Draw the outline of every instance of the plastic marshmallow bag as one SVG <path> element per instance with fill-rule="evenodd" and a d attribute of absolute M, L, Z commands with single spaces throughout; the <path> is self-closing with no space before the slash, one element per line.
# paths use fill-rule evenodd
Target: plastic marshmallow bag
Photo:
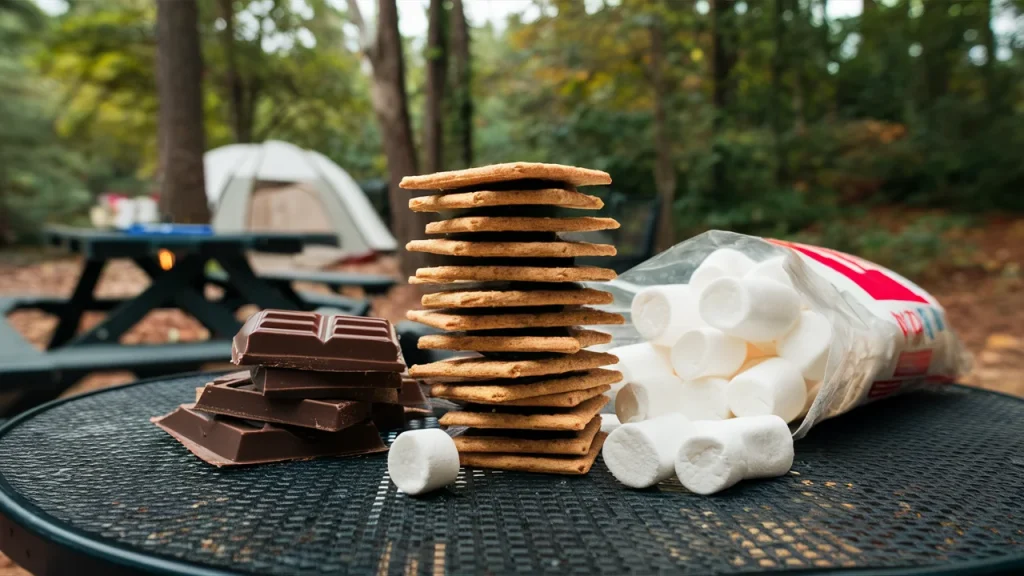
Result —
<path fill-rule="evenodd" d="M 733 249 L 757 263 L 782 257 L 781 264 L 801 299 L 802 306 L 822 315 L 832 324 L 832 338 L 822 381 L 814 399 L 793 434 L 801 439 L 813 425 L 866 403 L 901 392 L 953 382 L 970 369 L 971 358 L 949 326 L 943 307 L 926 291 L 896 273 L 862 259 L 829 249 L 720 231 L 710 231 L 683 242 L 624 273 L 618 279 L 594 287 L 613 292 L 616 301 L 605 308 L 629 316 L 634 296 L 648 286 L 690 284 L 692 275 L 710 254 L 721 249 Z M 612 329 L 614 347 L 645 341 L 631 321 Z M 694 287 L 708 285 L 706 278 L 693 278 Z M 671 346 L 671 342 L 657 342 L 663 346 Z"/>

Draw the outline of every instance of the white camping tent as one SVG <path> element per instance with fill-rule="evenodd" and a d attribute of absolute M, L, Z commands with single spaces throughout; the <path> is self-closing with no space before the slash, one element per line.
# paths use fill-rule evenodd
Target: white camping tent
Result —
<path fill-rule="evenodd" d="M 214 230 L 221 232 L 238 232 L 248 230 L 263 230 L 305 232 L 332 232 L 337 234 L 343 255 L 351 257 L 396 250 L 397 242 L 358 185 L 347 172 L 322 154 L 279 141 L 267 141 L 261 144 L 233 144 L 208 151 L 204 156 L 206 192 L 211 205 Z"/>

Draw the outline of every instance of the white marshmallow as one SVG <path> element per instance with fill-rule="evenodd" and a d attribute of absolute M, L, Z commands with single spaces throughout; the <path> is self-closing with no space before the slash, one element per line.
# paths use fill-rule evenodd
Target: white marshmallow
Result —
<path fill-rule="evenodd" d="M 692 425 L 686 417 L 680 414 L 668 414 L 644 422 L 624 424 L 608 436 L 602 450 L 604 461 L 609 470 L 618 481 L 632 488 L 646 488 L 671 477 L 674 471 L 674 461 L 680 445 L 690 433 Z"/>
<path fill-rule="evenodd" d="M 832 327 L 830 322 L 822 315 L 816 312 L 806 310 L 801 312 L 797 326 L 778 341 L 777 348 L 779 356 L 797 365 L 806 379 L 818 381 L 824 378 L 826 365 L 832 338 Z"/>
<path fill-rule="evenodd" d="M 684 380 L 690 380 L 707 376 L 730 376 L 738 371 L 747 357 L 747 345 L 743 340 L 730 336 L 715 328 L 708 327 L 684 332 L 670 350 L 669 357 L 675 373 Z"/>
<path fill-rule="evenodd" d="M 615 413 L 623 424 L 643 421 L 665 414 L 676 412 L 681 412 L 681 390 L 684 382 L 672 374 L 639 382 L 632 382 L 623 387 L 617 394 L 615 400 Z"/>
<path fill-rule="evenodd" d="M 634 382 L 644 382 L 672 376 L 673 374 L 672 367 L 668 357 L 668 349 L 659 347 L 645 342 L 614 348 L 608 351 L 619 359 L 618 363 L 608 368 L 622 372 L 623 378 L 617 387 L 620 388 L 626 384 Z"/>
<path fill-rule="evenodd" d="M 717 420 L 729 418 L 730 412 L 726 392 L 730 380 L 711 376 L 682 382 L 679 392 L 678 410 L 692 420 Z"/>
<path fill-rule="evenodd" d="M 784 266 L 785 257 L 777 257 L 757 263 L 746 275 L 745 277 L 770 279 L 792 288 L 793 286 L 791 278 Z"/>
<path fill-rule="evenodd" d="M 797 418 L 804 408 L 807 392 L 803 377 L 796 366 L 788 361 L 780 358 L 769 358 L 733 377 L 727 388 L 727 396 L 730 409 L 738 417 L 758 416 L 774 414 L 789 422 Z"/>
<path fill-rule="evenodd" d="M 675 461 L 675 471 L 680 482 L 686 489 L 698 494 L 709 495 L 731 487 L 744 478 L 747 472 L 747 458 L 746 449 L 739 434 L 730 433 L 730 429 L 718 427 L 731 421 L 727 420 L 718 422 L 705 422 L 696 427 L 694 433 L 687 437 L 680 446 Z"/>
<path fill-rule="evenodd" d="M 601 413 L 601 432 L 610 433 L 622 425 L 621 424 L 617 416 L 613 414 Z"/>
<path fill-rule="evenodd" d="M 697 293 L 686 285 L 675 285 L 653 286 L 644 289 L 637 293 L 631 304 L 631 315 L 633 324 L 642 337 L 655 344 L 666 346 L 672 346 L 681 334 L 690 329 L 703 325 L 696 308 Z"/>
<path fill-rule="evenodd" d="M 675 465 L 680 482 L 689 490 L 701 494 L 711 494 L 725 489 L 744 479 L 781 476 L 787 473 L 792 465 L 794 454 L 792 436 L 785 422 L 777 416 L 756 417 L 694 423 L 692 433 L 680 446 Z"/>
<path fill-rule="evenodd" d="M 715 280 L 724 277 L 741 278 L 755 267 L 755 262 L 740 252 L 730 249 L 718 249 L 713 252 L 698 266 L 690 277 L 689 284 L 693 289 L 695 295 L 699 294 L 705 287 Z"/>
<path fill-rule="evenodd" d="M 454 441 L 445 431 L 438 429 L 409 430 L 399 435 L 390 447 L 388 458 L 388 470 L 390 478 L 405 493 L 411 495 L 419 495 L 442 487 L 456 480 L 460 469 L 459 455 Z"/>
<path fill-rule="evenodd" d="M 789 427 L 783 419 L 774 415 L 730 419 L 729 429 L 738 429 L 746 448 L 747 458 L 747 473 L 743 479 L 774 477 L 786 474 L 791 469 L 794 456 L 794 443 Z"/>
<path fill-rule="evenodd" d="M 796 291 L 774 281 L 761 278 L 721 278 L 711 283 L 701 292 L 698 305 L 699 312 L 704 321 L 730 335 L 753 342 L 763 342 L 775 340 L 784 335 L 796 324 L 800 310 L 800 298 Z"/>

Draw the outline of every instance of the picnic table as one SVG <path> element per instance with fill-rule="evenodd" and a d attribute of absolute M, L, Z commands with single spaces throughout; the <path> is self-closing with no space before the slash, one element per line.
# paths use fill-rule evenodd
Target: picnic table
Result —
<path fill-rule="evenodd" d="M 57 316 L 58 323 L 44 351 L 39 351 L 26 341 L 5 321 L 0 323 L 0 393 L 13 389 L 28 392 L 11 411 L 17 411 L 51 398 L 85 374 L 99 370 L 129 370 L 142 377 L 197 369 L 204 364 L 230 358 L 230 339 L 241 326 L 235 312 L 243 305 L 253 304 L 261 308 L 309 310 L 327 306 L 350 314 L 365 315 L 369 310 L 368 300 L 293 290 L 293 281 L 321 282 L 336 288 L 343 286 L 362 286 L 370 295 L 386 291 L 395 281 L 387 277 L 319 272 L 276 272 L 261 276 L 251 268 L 245 254 L 250 251 L 294 255 L 308 245 L 338 245 L 334 234 L 260 233 L 228 234 L 131 234 L 115 231 L 51 226 L 44 231 L 49 243 L 81 255 L 85 262 L 70 299 L 35 295 L 0 298 L 0 315 L 21 309 L 39 309 Z M 212 334 L 209 341 L 155 345 L 121 345 L 118 339 L 154 309 L 177 308 L 196 318 Z M 94 297 L 95 289 L 105 266 L 113 259 L 130 259 L 151 278 L 151 285 L 136 296 L 125 299 Z M 83 333 L 77 333 L 85 311 L 107 311 L 106 319 Z M 224 292 L 220 299 L 207 298 L 205 291 L 207 284 L 219 286 Z M 174 258 L 168 267 L 168 253 Z M 165 260 L 161 268 L 161 253 Z"/>
<path fill-rule="evenodd" d="M 455 484 L 424 497 L 408 498 L 388 480 L 386 454 L 219 469 L 199 460 L 148 420 L 173 409 L 213 376 L 200 374 L 142 382 L 49 403 L 8 422 L 0 431 L 0 550 L 35 574 L 353 574 L 696 574 L 842 570 L 847 574 L 958 574 L 1021 573 L 1024 559 L 1024 400 L 955 385 L 879 401 L 823 423 L 797 443 L 793 471 L 781 478 L 743 483 L 712 497 L 693 495 L 672 481 L 647 490 L 629 490 L 616 482 L 599 459 L 588 476 L 568 477 L 463 468 Z M 436 416 L 409 422 L 410 427 L 436 427 Z"/>

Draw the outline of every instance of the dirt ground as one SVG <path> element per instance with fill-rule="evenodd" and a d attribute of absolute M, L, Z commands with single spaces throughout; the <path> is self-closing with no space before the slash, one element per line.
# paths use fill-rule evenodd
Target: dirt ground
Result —
<path fill-rule="evenodd" d="M 937 271 L 919 282 L 946 306 L 950 322 L 974 356 L 974 367 L 964 381 L 968 384 L 1024 397 L 1024 279 L 1021 274 L 1024 263 L 1024 219 L 991 221 L 987 226 L 964 233 L 962 240 L 978 247 L 971 261 Z M 0 253 L 0 295 L 37 294 L 70 295 L 80 268 L 80 259 L 47 252 Z M 174 310 L 153 311 L 121 339 L 125 343 L 154 343 L 203 340 L 208 337 L 207 331 L 194 319 Z M 147 276 L 128 262 L 115 262 L 105 270 L 97 291 L 98 297 L 126 297 L 144 289 L 148 283 Z M 401 284 L 384 297 L 375 298 L 373 309 L 376 315 L 395 321 L 403 320 L 405 312 L 419 302 L 416 287 Z M 9 316 L 9 322 L 33 344 L 42 347 L 55 327 L 55 319 L 39 312 L 19 311 Z M 67 391 L 71 394 L 131 381 L 134 375 L 126 372 L 94 373 Z M 398 275 L 395 260 L 386 258 L 372 263 L 338 267 L 343 270 Z M 29 575 L 0 554 L 0 576 Z M 85 315 L 82 324 L 83 331 L 103 318 L 97 313 Z M 304 289 L 325 289 L 305 285 Z"/>

